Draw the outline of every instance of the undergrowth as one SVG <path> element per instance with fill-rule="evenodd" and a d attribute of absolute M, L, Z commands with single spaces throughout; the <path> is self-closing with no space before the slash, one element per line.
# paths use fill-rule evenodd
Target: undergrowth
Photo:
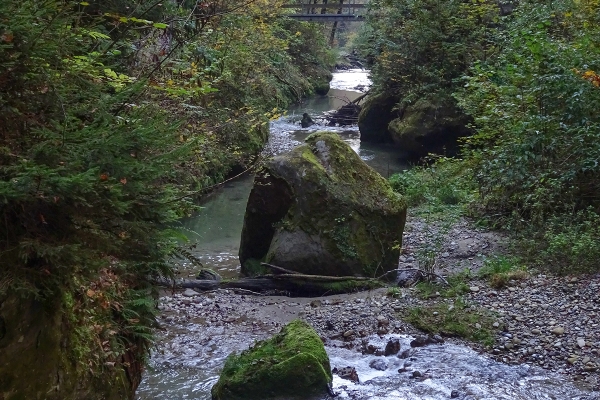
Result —
<path fill-rule="evenodd" d="M 444 303 L 430 304 L 410 309 L 405 318 L 406 321 L 412 324 L 417 328 L 426 332 L 446 336 L 455 336 L 481 343 L 487 346 L 494 345 L 494 333 L 495 329 L 493 325 L 495 321 L 493 315 L 485 310 L 471 307 L 459 297 L 451 303 Z"/>
<path fill-rule="evenodd" d="M 525 265 L 522 264 L 520 258 L 500 255 L 486 259 L 482 267 L 478 272 L 479 276 L 487 279 L 491 287 L 499 289 L 508 285 L 512 281 L 523 280 L 528 278 L 529 274 Z"/>

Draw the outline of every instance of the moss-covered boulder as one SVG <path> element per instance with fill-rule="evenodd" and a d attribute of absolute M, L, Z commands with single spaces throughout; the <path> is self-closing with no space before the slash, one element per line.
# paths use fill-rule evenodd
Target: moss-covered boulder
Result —
<path fill-rule="evenodd" d="M 391 121 L 388 126 L 388 130 L 394 143 L 402 150 L 407 152 L 416 157 L 421 157 L 429 153 L 444 154 L 455 154 L 458 147 L 458 138 L 468 135 L 469 131 L 466 127 L 468 120 L 455 106 L 452 100 L 444 101 L 440 98 L 434 101 L 423 99 L 406 108 L 402 116 Z"/>
<path fill-rule="evenodd" d="M 388 130 L 388 124 L 397 116 L 394 110 L 398 100 L 395 96 L 383 92 L 382 94 L 370 95 L 363 104 L 358 119 L 358 124 L 362 142 L 376 143 L 393 142 Z"/>
<path fill-rule="evenodd" d="M 327 386 L 332 382 L 332 375 L 329 360 L 321 340 L 315 331 L 303 321 L 295 320 L 284 327 L 280 333 L 268 340 L 258 343 L 252 348 L 238 355 L 232 354 L 228 358 L 218 381 L 212 389 L 212 400 L 234 400 L 303 399 L 318 395 L 327 393 Z"/>
<path fill-rule="evenodd" d="M 392 190 L 386 180 L 362 161 L 358 155 L 334 133 L 318 132 L 306 138 L 306 143 L 287 153 L 269 160 L 262 171 L 257 174 L 247 205 L 240 248 L 240 258 L 243 273 L 250 275 L 260 273 L 260 262 L 263 261 L 304 274 L 336 276 L 376 276 L 397 268 L 402 235 L 406 216 L 406 205 L 403 199 Z"/>

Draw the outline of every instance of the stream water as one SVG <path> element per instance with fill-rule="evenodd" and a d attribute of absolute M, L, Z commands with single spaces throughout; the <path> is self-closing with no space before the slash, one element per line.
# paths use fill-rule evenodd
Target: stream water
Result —
<path fill-rule="evenodd" d="M 210 389 L 216 382 L 226 356 L 233 351 L 240 351 L 252 345 L 255 341 L 268 337 L 278 330 L 277 326 L 297 317 L 310 299 L 289 299 L 278 297 L 261 297 L 259 303 L 246 297 L 220 294 L 195 297 L 193 302 L 178 294 L 161 298 L 164 327 L 158 334 L 159 340 L 137 394 L 139 400 L 164 399 L 210 399 Z M 566 378 L 535 367 L 504 365 L 481 355 L 467 347 L 453 344 L 442 344 L 413 349 L 407 359 L 369 355 L 338 347 L 326 346 L 333 367 L 355 367 L 360 378 L 360 384 L 334 376 L 333 386 L 340 399 L 382 400 L 409 399 L 448 399 L 455 390 L 460 399 L 504 399 L 508 400 L 553 399 L 596 399 L 595 394 L 581 391 Z M 181 229 L 196 245 L 193 253 L 207 266 L 227 277 L 237 276 L 239 269 L 238 250 L 246 203 L 252 184 L 253 176 L 246 176 L 229 183 L 212 195 L 197 215 L 181 222 Z M 265 151 L 278 154 L 300 144 L 309 133 L 319 130 L 335 131 L 370 165 L 385 176 L 407 168 L 397 152 L 381 147 L 360 144 L 357 127 L 335 128 L 318 125 L 302 130 L 299 125 L 302 113 L 307 112 L 316 120 L 322 113 L 336 108 L 360 95 L 354 88 L 360 85 L 369 86 L 368 76 L 364 71 L 348 71 L 335 74 L 328 97 L 316 97 L 290 109 L 287 115 L 271 123 L 270 141 Z M 374 342 L 385 342 L 392 336 L 399 338 L 403 349 L 409 348 L 410 336 L 402 335 L 368 338 Z M 377 357 L 387 367 L 383 372 L 368 366 Z M 183 276 L 193 276 L 196 272 L 191 265 L 180 271 Z M 422 371 L 422 376 L 414 378 L 410 372 L 398 372 L 404 368 Z M 262 313 L 260 318 L 244 316 L 244 307 L 249 311 Z M 216 308 L 222 320 L 215 320 L 208 310 Z M 243 314 L 241 318 L 228 320 L 233 311 Z"/>

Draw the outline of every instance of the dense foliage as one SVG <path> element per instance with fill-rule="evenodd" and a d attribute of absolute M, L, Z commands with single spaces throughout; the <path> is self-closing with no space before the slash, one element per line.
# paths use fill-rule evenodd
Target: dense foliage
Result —
<path fill-rule="evenodd" d="M 496 222 L 537 231 L 543 247 L 533 246 L 536 252 L 541 250 L 544 258 L 563 269 L 595 267 L 600 250 L 600 232 L 596 223 L 600 209 L 600 77 L 595 73 L 599 70 L 600 8 L 598 2 L 565 1 L 548 3 L 523 2 L 512 16 L 499 42 L 502 51 L 491 60 L 478 62 L 465 82 L 465 87 L 457 95 L 464 110 L 474 117 L 477 134 L 469 140 L 467 156 L 474 166 L 474 177 L 479 187 L 482 205 L 488 214 L 494 214 Z"/>
<path fill-rule="evenodd" d="M 491 27 L 500 22 L 496 2 L 453 0 L 446 1 L 428 0 L 374 0 L 369 3 L 370 11 L 367 23 L 358 42 L 358 46 L 364 57 L 372 63 L 372 74 L 374 90 L 379 93 L 384 92 L 398 98 L 398 109 L 403 109 L 419 101 L 433 101 L 439 104 L 448 103 L 451 107 L 455 102 L 452 95 L 457 86 L 455 80 L 463 75 L 475 60 L 487 58 L 496 51 L 492 40 L 495 32 Z"/>
<path fill-rule="evenodd" d="M 133 388 L 139 375 L 139 363 L 150 341 L 153 312 L 150 277 L 171 274 L 166 257 L 176 249 L 176 236 L 164 227 L 194 209 L 189 196 L 223 178 L 235 165 L 245 166 L 266 140 L 268 120 L 290 102 L 314 90 L 314 86 L 328 76 L 325 38 L 317 27 L 264 14 L 262 4 L 232 1 L 199 2 L 103 1 L 8 1 L 0 2 L 0 304 L 10 296 L 33 297 L 49 304 L 61 303 L 74 364 L 81 366 L 80 372 L 102 374 L 104 364 L 127 366 Z"/>
<path fill-rule="evenodd" d="M 362 51 L 374 61 L 374 80 L 378 88 L 393 89 L 407 102 L 434 97 L 455 99 L 462 112 L 471 118 L 473 135 L 463 142 L 463 171 L 478 188 L 479 196 L 471 209 L 494 225 L 514 229 L 526 238 L 526 249 L 542 264 L 565 270 L 598 268 L 595 261 L 600 254 L 600 231 L 597 224 L 600 211 L 600 113 L 600 48 L 600 5 L 598 1 L 563 0 L 551 2 L 529 0 L 500 6 L 482 1 L 457 1 L 441 2 L 416 0 L 408 2 L 381 2 L 380 17 L 370 22 Z M 411 174 L 395 178 L 398 185 L 411 178 Z"/>

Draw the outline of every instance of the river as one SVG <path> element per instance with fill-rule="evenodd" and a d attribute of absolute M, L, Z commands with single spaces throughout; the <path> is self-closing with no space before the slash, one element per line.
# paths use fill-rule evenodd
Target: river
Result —
<path fill-rule="evenodd" d="M 225 291 L 190 297 L 168 294 L 161 296 L 160 303 L 162 329 L 157 334 L 158 340 L 137 394 L 139 400 L 210 399 L 210 389 L 217 379 L 225 359 L 230 352 L 242 350 L 278 331 L 280 326 L 311 311 L 311 299 L 293 299 L 271 296 L 241 296 Z M 596 399 L 593 394 L 581 391 L 565 377 L 528 365 L 512 366 L 494 361 L 459 343 L 449 343 L 414 349 L 407 360 L 396 356 L 378 357 L 388 366 L 383 372 L 368 366 L 375 357 L 329 343 L 325 346 L 333 367 L 355 366 L 361 380 L 358 384 L 334 376 L 333 387 L 341 399 L 367 400 L 426 399 L 438 400 L 450 398 L 455 387 L 460 399 L 501 399 L 505 400 L 556 399 Z M 369 86 L 367 73 L 358 70 L 335 73 L 329 96 L 311 98 L 303 104 L 291 107 L 287 115 L 271 123 L 270 141 L 265 151 L 271 154 L 281 153 L 301 143 L 309 133 L 319 130 L 335 131 L 368 163 L 385 177 L 407 168 L 398 153 L 383 146 L 361 145 L 357 127 L 333 128 L 322 125 L 301 129 L 299 123 L 302 113 L 307 112 L 316 120 L 324 112 L 338 107 L 360 95 L 354 88 L 360 85 Z M 246 203 L 252 184 L 252 176 L 246 176 L 226 184 L 206 201 L 198 214 L 181 222 L 181 229 L 195 244 L 193 254 L 224 277 L 236 277 L 239 272 L 238 250 Z M 330 301 L 339 303 L 385 301 L 385 292 L 368 292 L 355 294 L 332 296 Z M 392 337 L 399 338 L 403 349 L 410 348 L 411 335 L 391 334 L 383 337 L 371 336 L 366 340 L 382 343 Z M 424 372 L 417 380 L 410 374 L 397 372 L 404 367 Z M 181 276 L 195 276 L 196 270 L 190 264 L 180 270 Z"/>
<path fill-rule="evenodd" d="M 366 71 L 358 70 L 351 70 L 334 74 L 330 90 L 327 96 L 316 96 L 290 108 L 285 116 L 271 122 L 269 141 L 264 151 L 267 156 L 279 154 L 301 144 L 310 133 L 324 130 L 336 132 L 359 154 L 361 158 L 385 177 L 408 168 L 398 151 L 384 145 L 361 144 L 357 127 L 328 127 L 320 117 L 324 112 L 336 109 L 363 94 L 352 89 L 357 86 L 369 87 L 370 82 Z M 181 222 L 181 230 L 195 246 L 191 251 L 204 265 L 208 266 L 227 278 L 237 276 L 239 272 L 238 254 L 242 227 L 246 204 L 252 185 L 253 175 L 247 175 L 228 183 L 211 195 L 202 205 L 202 209 L 196 215 Z M 312 116 L 319 123 L 309 128 L 300 128 L 300 121 L 304 112 Z M 197 270 L 187 263 L 180 271 L 181 276 L 194 276 Z"/>

